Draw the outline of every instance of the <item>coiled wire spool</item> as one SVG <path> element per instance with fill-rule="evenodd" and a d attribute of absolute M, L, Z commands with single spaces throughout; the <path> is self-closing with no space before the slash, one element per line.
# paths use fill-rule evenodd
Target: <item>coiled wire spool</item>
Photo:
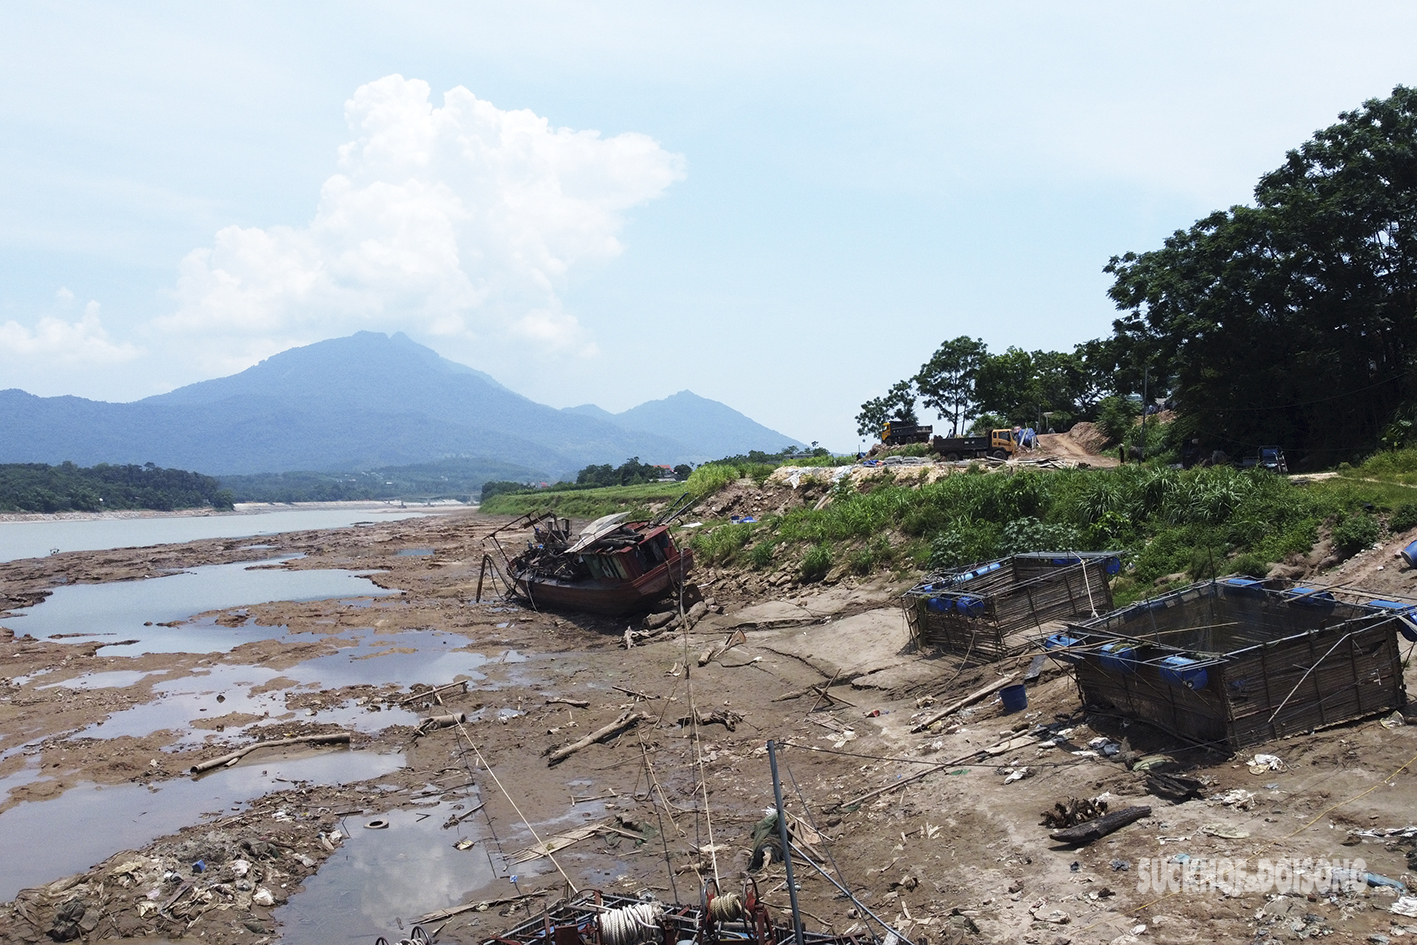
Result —
<path fill-rule="evenodd" d="M 607 910 L 599 915 L 602 945 L 645 945 L 663 935 L 658 921 L 663 917 L 663 906 L 657 902 L 645 902 Z"/>
<path fill-rule="evenodd" d="M 735 921 L 744 917 L 744 906 L 742 896 L 734 891 L 714 897 L 709 904 L 709 911 L 712 918 L 717 922 Z"/>
<path fill-rule="evenodd" d="M 431 939 L 423 928 L 416 924 L 412 929 L 410 938 L 398 940 L 394 945 L 431 945 Z M 389 945 L 388 940 L 382 936 L 375 940 L 375 945 Z"/>

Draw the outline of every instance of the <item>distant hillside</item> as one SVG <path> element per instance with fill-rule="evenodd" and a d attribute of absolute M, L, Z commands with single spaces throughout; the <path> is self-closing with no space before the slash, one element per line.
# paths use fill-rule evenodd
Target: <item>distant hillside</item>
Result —
<path fill-rule="evenodd" d="M 589 464 L 619 463 L 632 456 L 654 463 L 693 463 L 751 449 L 777 450 L 791 439 L 754 423 L 726 406 L 685 393 L 613 416 L 593 406 L 559 411 L 514 393 L 485 374 L 443 358 L 404 336 L 364 332 L 285 351 L 233 376 L 206 381 L 133 403 L 117 404 L 67 397 L 40 398 L 18 390 L 0 391 L 0 462 L 153 463 L 219 475 L 311 471 L 355 471 L 457 458 L 528 471 L 530 478 L 565 478 Z"/>
<path fill-rule="evenodd" d="M 206 507 L 231 509 L 232 494 L 221 489 L 215 478 L 187 471 L 135 465 L 115 466 L 100 464 L 92 468 L 82 468 L 70 463 L 53 466 L 45 464 L 0 464 L 0 512 L 29 512 L 52 513 L 67 511 L 169 510 Z"/>

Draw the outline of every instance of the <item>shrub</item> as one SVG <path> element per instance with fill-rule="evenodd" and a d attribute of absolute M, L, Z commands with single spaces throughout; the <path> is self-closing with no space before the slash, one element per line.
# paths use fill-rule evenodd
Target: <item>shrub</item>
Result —
<path fill-rule="evenodd" d="M 830 571 L 833 561 L 832 554 L 829 548 L 822 544 L 817 544 L 810 549 L 803 558 L 800 565 L 800 575 L 802 580 L 809 583 L 821 580 Z"/>
<path fill-rule="evenodd" d="M 691 545 L 697 558 L 705 564 L 725 564 L 732 560 L 738 551 L 747 545 L 752 536 L 754 529 L 752 524 L 725 524 L 697 533 L 691 540 Z"/>
<path fill-rule="evenodd" d="M 1115 396 L 1109 396 L 1099 401 L 1097 409 L 1098 425 L 1111 441 L 1121 441 L 1132 429 L 1140 410 L 1136 404 L 1126 398 Z"/>
<path fill-rule="evenodd" d="M 1033 517 L 1023 517 L 1011 521 L 1005 526 L 1000 544 L 1000 553 L 1006 555 L 1043 551 L 1075 550 L 1081 545 L 1078 531 L 1069 525 L 1044 523 Z"/>
<path fill-rule="evenodd" d="M 990 523 L 976 519 L 959 519 L 934 538 L 931 544 L 930 567 L 937 570 L 960 567 L 998 557 L 999 547 L 998 535 Z"/>
<path fill-rule="evenodd" d="M 1229 562 L 1229 569 L 1231 573 L 1240 574 L 1259 579 L 1265 578 L 1269 570 L 1269 564 L 1262 555 L 1254 553 L 1246 553 L 1238 556 Z"/>
<path fill-rule="evenodd" d="M 776 556 L 776 542 L 770 539 L 765 539 L 755 544 L 747 554 L 752 567 L 758 570 L 765 570 L 771 566 Z"/>
<path fill-rule="evenodd" d="M 1411 503 L 1403 503 L 1396 508 L 1391 515 L 1388 522 L 1388 529 L 1394 533 L 1405 532 L 1417 526 L 1417 504 Z"/>
<path fill-rule="evenodd" d="M 1380 525 L 1373 516 L 1364 511 L 1347 515 L 1335 525 L 1332 531 L 1332 537 L 1335 545 L 1346 553 L 1353 554 L 1376 543 L 1380 536 Z"/>

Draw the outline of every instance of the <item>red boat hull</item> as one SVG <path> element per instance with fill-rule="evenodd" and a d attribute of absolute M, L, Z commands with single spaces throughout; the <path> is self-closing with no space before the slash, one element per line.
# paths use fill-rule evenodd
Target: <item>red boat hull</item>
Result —
<path fill-rule="evenodd" d="M 571 582 L 524 574 L 512 574 L 512 581 L 517 592 L 535 606 L 587 612 L 610 616 L 622 616 L 646 609 L 670 593 L 676 580 L 680 583 L 692 567 L 693 552 L 683 548 L 672 558 L 636 578 L 625 580 L 603 580 L 593 579 Z"/>

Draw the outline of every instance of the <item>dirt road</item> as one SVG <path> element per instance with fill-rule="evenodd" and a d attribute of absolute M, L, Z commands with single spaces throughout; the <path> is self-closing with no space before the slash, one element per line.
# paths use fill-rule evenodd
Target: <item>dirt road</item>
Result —
<path fill-rule="evenodd" d="M 217 541 L 154 549 L 57 555 L 0 566 L 1 605 L 14 609 L 60 587 L 116 588 L 167 571 L 281 558 L 279 570 L 357 569 L 396 594 L 229 607 L 139 631 L 231 640 L 228 646 L 126 655 L 121 639 L 26 638 L 23 618 L 1 616 L 0 748 L 0 836 L 14 900 L 0 908 L 0 940 L 299 942 L 397 940 L 427 913 L 442 942 L 479 942 L 575 887 L 696 902 L 706 878 L 736 889 L 747 877 L 751 831 L 773 799 L 765 742 L 779 744 L 789 808 L 812 858 L 851 887 L 859 904 L 844 899 L 804 861 L 795 871 L 811 927 L 862 930 L 868 909 L 914 942 L 1196 942 L 1329 935 L 1339 942 L 1400 933 L 1417 922 L 1389 912 L 1391 889 L 1275 897 L 1275 882 L 1230 894 L 1213 886 L 1157 891 L 1181 854 L 1191 862 L 1249 865 L 1360 858 L 1375 875 L 1406 877 L 1412 839 L 1383 831 L 1408 825 L 1417 797 L 1408 761 L 1417 755 L 1417 727 L 1367 721 L 1266 746 L 1282 760 L 1276 771 L 1161 741 L 1142 727 L 1098 733 L 1080 715 L 1072 678 L 1051 665 L 1014 715 L 992 696 L 917 734 L 911 724 L 1018 665 L 961 669 L 950 659 L 912 652 L 890 575 L 807 587 L 725 570 L 698 574 L 709 613 L 697 626 L 624 648 L 625 622 L 542 613 L 473 598 L 487 519 L 465 515 L 247 542 Z M 1076 851 L 1050 843 L 1039 814 L 1060 800 L 1103 796 L 1114 808 L 1150 804 L 1152 817 Z M 1173 804 L 1152 796 L 1121 758 L 1164 749 L 1216 799 Z M 349 731 L 352 746 L 265 748 L 194 780 L 191 766 L 258 741 Z M 629 714 L 646 718 L 550 766 L 545 755 Z M 780 864 L 753 876 L 774 910 L 788 907 Z M 525 853 L 540 841 L 580 836 L 548 858 Z M 435 697 L 408 699 L 416 691 L 461 681 Z M 711 655 L 736 630 L 746 641 Z M 445 914 L 460 902 L 494 906 Z"/>

